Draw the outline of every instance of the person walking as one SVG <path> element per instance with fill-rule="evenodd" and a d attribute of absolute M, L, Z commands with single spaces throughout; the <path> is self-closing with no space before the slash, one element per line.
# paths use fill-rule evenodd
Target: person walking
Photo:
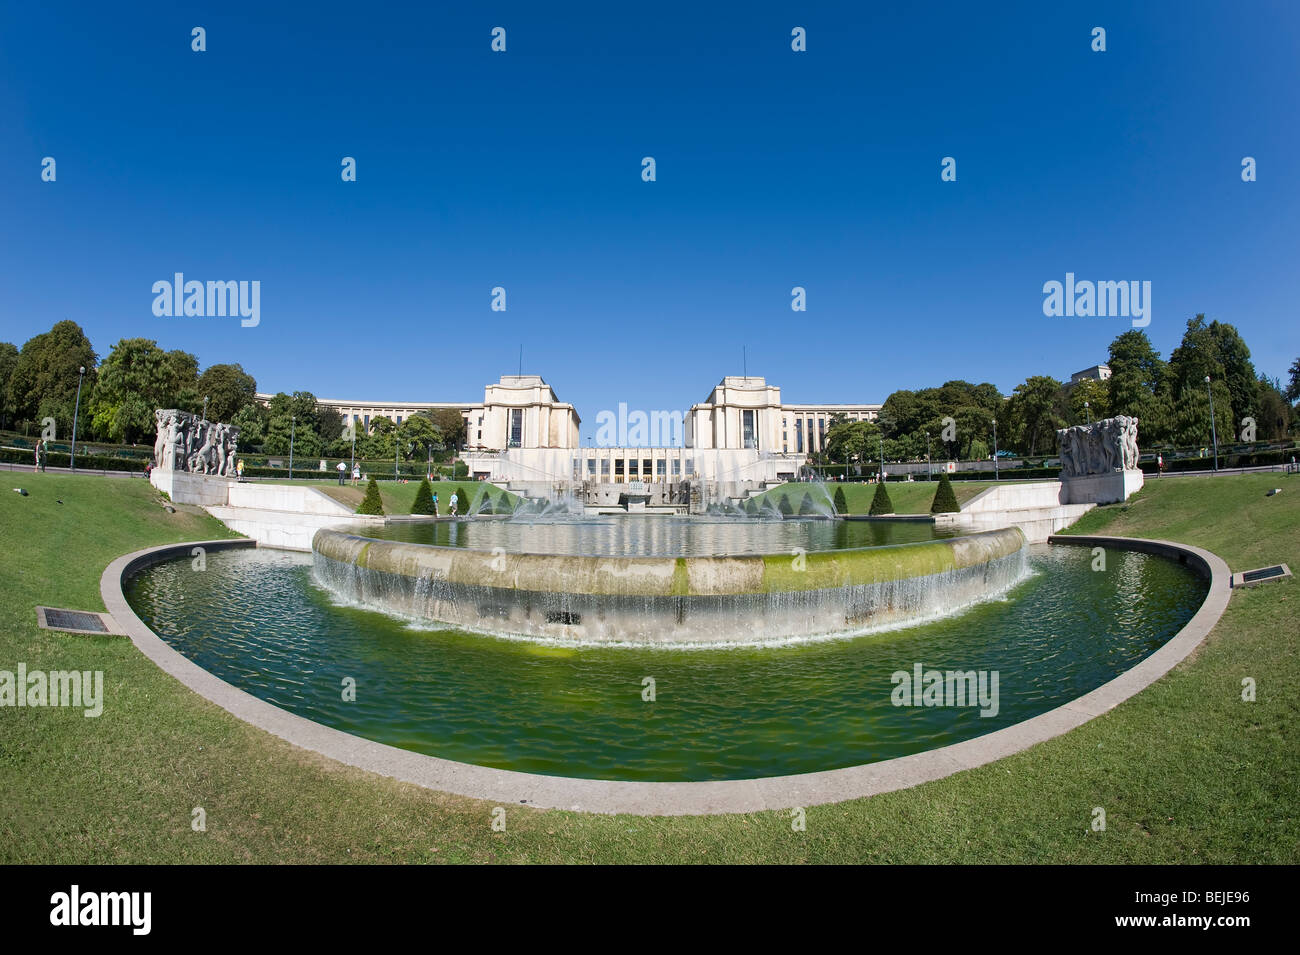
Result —
<path fill-rule="evenodd" d="M 449 501 L 449 514 L 453 519 L 457 516 L 458 506 L 458 495 L 453 491 Z"/>
<path fill-rule="evenodd" d="M 237 481 L 242 482 L 244 474 L 245 464 L 243 459 L 238 459 L 236 470 L 237 474 Z"/>
<path fill-rule="evenodd" d="M 435 518 L 439 516 L 439 503 L 437 491 L 432 492 L 432 499 L 433 515 Z"/>
<path fill-rule="evenodd" d="M 37 443 L 34 450 L 35 462 L 34 471 L 45 471 L 46 455 L 46 447 L 43 439 L 38 439 Z"/>
<path fill-rule="evenodd" d="M 345 486 L 345 478 L 347 467 L 344 462 L 340 461 L 336 467 L 338 479 L 338 486 Z"/>

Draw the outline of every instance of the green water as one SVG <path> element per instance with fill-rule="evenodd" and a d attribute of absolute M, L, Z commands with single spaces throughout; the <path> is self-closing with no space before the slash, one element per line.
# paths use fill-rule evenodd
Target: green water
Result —
<path fill-rule="evenodd" d="M 126 593 L 137 613 L 174 648 L 223 679 L 286 710 L 360 736 L 448 759 L 528 772 L 626 780 L 704 780 L 750 778 L 825 770 L 901 756 L 990 732 L 1053 708 L 1100 685 L 1148 655 L 1178 631 L 1204 599 L 1204 583 L 1173 561 L 1111 550 L 1105 572 L 1093 572 L 1089 548 L 1040 547 L 1030 557 L 1035 573 L 1003 599 L 935 623 L 852 638 L 775 648 L 679 649 L 577 648 L 515 641 L 416 626 L 369 610 L 340 605 L 313 581 L 310 555 L 261 550 L 217 552 L 208 556 L 206 572 L 194 572 L 188 557 L 154 566 L 131 581 Z M 997 670 L 999 677 L 999 713 L 983 719 L 974 707 L 898 707 L 891 702 L 891 674 L 917 665 L 944 670 Z M 341 680 L 356 679 L 357 701 L 343 702 Z M 655 679 L 655 702 L 642 701 L 645 677 Z"/>

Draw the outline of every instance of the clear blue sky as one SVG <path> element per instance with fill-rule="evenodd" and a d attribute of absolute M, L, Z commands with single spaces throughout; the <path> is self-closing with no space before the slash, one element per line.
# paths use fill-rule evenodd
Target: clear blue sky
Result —
<path fill-rule="evenodd" d="M 147 336 L 211 362 L 241 362 L 267 391 L 303 389 L 338 398 L 480 400 L 484 383 L 523 364 L 577 405 L 587 431 L 603 407 L 684 408 L 742 365 L 780 385 L 786 401 L 881 401 L 892 391 L 962 377 L 1010 390 L 1030 373 L 1063 376 L 1101 360 L 1124 318 L 1044 318 L 1042 283 L 1065 277 L 1153 282 L 1152 340 L 1166 356 L 1196 311 L 1238 325 L 1261 371 L 1281 377 L 1300 352 L 1298 233 L 1300 218 L 1300 3 L 1126 3 L 733 4 L 425 4 L 5 4 L 0 19 L 0 339 L 21 343 L 63 317 L 82 324 L 102 356 L 119 337 Z M 233 318 L 155 318 L 151 285 L 180 271 L 188 278 L 261 281 L 261 325 L 246 330 Z M 792 286 L 808 288 L 808 313 L 790 312 Z M 791 27 L 807 27 L 808 53 L 790 52 Z M 507 28 L 507 53 L 489 51 L 491 27 Z M 358 182 L 340 181 L 341 157 L 357 157 Z M 490 312 L 490 289 L 507 288 L 508 312 Z M 1242 156 L 1258 159 L 1258 182 L 1240 181 Z M 940 182 L 941 157 L 957 158 L 957 182 Z M 655 156 L 659 181 L 642 183 L 640 159 Z M 191 52 L 190 29 L 206 27 L 208 52 Z M 57 159 L 57 183 L 39 180 L 43 156 Z M 1107 28 L 1107 53 L 1091 52 L 1092 27 Z"/>

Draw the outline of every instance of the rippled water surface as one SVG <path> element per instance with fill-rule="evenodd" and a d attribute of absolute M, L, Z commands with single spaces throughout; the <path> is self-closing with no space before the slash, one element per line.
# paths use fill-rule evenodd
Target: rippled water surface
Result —
<path fill-rule="evenodd" d="M 987 733 L 1053 708 L 1105 682 L 1142 659 L 1177 632 L 1203 600 L 1204 583 L 1178 564 L 1158 557 L 1110 551 L 1104 572 L 1094 572 L 1088 547 L 1037 547 L 1032 552 L 1033 575 L 1002 599 L 934 623 L 860 637 L 774 648 L 682 649 L 579 648 L 515 641 L 422 627 L 369 610 L 341 605 L 312 580 L 311 555 L 262 550 L 209 553 L 206 571 L 195 572 L 188 557 L 157 565 L 130 581 L 126 594 L 138 614 L 173 647 L 217 676 L 279 707 L 350 733 L 424 753 L 487 766 L 558 775 L 635 780 L 698 780 L 748 778 L 823 770 L 896 757 Z M 942 670 L 997 670 L 999 677 L 999 713 L 984 719 L 971 707 L 897 707 L 891 703 L 894 671 L 912 672 L 915 664 Z M 342 701 L 341 681 L 356 679 L 356 702 Z M 655 702 L 643 702 L 643 679 L 655 680 Z"/>

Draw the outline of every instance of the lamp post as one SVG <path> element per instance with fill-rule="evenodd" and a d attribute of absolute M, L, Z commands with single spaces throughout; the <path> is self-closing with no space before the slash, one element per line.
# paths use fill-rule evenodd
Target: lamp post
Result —
<path fill-rule="evenodd" d="M 1206 374 L 1205 379 L 1210 406 L 1212 433 L 1212 438 L 1214 449 L 1214 470 L 1217 472 L 1219 466 L 1218 461 L 1217 432 L 1215 422 L 1215 418 L 1210 376 Z"/>
<path fill-rule="evenodd" d="M 885 483 L 885 472 L 883 452 L 883 430 L 878 436 L 879 440 L 880 454 L 880 473 L 879 478 L 881 484 Z"/>
<path fill-rule="evenodd" d="M 394 461 L 394 476 L 396 482 L 399 479 L 398 468 L 399 444 L 396 433 L 394 433 L 395 454 Z"/>
<path fill-rule="evenodd" d="M 992 418 L 993 432 L 993 442 L 994 446 L 993 455 L 993 460 L 995 471 L 995 481 L 1000 480 L 998 464 L 997 432 L 996 429 L 996 418 Z"/>
<path fill-rule="evenodd" d="M 933 476 L 931 458 L 930 436 L 927 430 L 926 434 L 927 444 L 927 465 L 928 481 L 933 481 Z"/>
<path fill-rule="evenodd" d="M 70 460 L 70 471 L 75 471 L 75 451 L 77 427 L 77 422 L 79 410 L 79 401 L 85 370 L 85 366 L 79 366 L 79 379 L 75 405 L 74 408 L 74 419 L 72 433 Z"/>
<path fill-rule="evenodd" d="M 291 415 L 291 441 L 289 465 L 289 479 L 292 480 L 294 445 L 294 441 L 296 416 Z"/>
<path fill-rule="evenodd" d="M 1089 402 L 1085 400 L 1084 405 L 1087 422 L 1090 426 L 1091 421 L 1090 414 L 1090 406 Z"/>
<path fill-rule="evenodd" d="M 355 470 L 355 425 L 356 423 L 354 419 L 351 429 L 351 461 L 352 469 Z"/>
<path fill-rule="evenodd" d="M 206 415 L 206 411 L 209 399 L 206 395 L 203 400 L 203 419 L 206 423 L 207 420 Z"/>

